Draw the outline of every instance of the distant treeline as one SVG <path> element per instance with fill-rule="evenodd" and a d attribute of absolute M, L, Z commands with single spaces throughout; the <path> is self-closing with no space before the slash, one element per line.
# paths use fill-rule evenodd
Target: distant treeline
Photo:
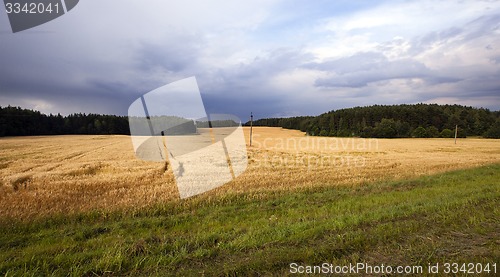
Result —
<path fill-rule="evenodd" d="M 0 136 L 20 136 L 43 135 L 81 134 L 130 134 L 128 120 L 126 116 L 103 115 L 95 114 L 85 114 L 79 113 L 66 116 L 56 115 L 46 115 L 36 111 L 9 106 L 7 107 L 0 107 Z"/>
<path fill-rule="evenodd" d="M 144 117 L 137 117 L 135 116 L 128 119 L 130 124 L 132 133 L 135 135 L 142 135 L 149 136 L 157 130 L 159 130 L 155 132 L 160 132 L 156 135 L 179 135 L 192 134 L 198 132 L 195 123 L 191 120 L 175 116 L 154 116 L 150 117 L 148 123 L 148 118 Z M 152 132 L 151 128 L 155 129 Z"/>
<path fill-rule="evenodd" d="M 91 134 L 95 135 L 116 134 L 130 135 L 129 122 L 129 118 L 125 116 L 106 115 L 78 113 L 63 117 L 59 114 L 55 115 L 46 115 L 39 112 L 18 107 L 0 107 L 0 137 L 7 136 L 61 135 L 66 134 Z M 197 128 L 209 128 L 209 121 L 195 121 L 173 116 L 154 116 L 149 119 L 155 129 L 159 129 L 164 130 L 163 135 L 180 135 L 197 133 Z M 147 135 L 151 134 L 150 127 L 145 118 L 133 117 L 130 119 L 134 126 L 134 134 Z M 211 127 L 215 128 L 220 127 L 232 127 L 239 126 L 239 122 L 229 120 L 211 120 Z"/>
<path fill-rule="evenodd" d="M 481 136 L 489 138 L 500 138 L 500 111 L 493 112 L 487 109 L 470 107 L 458 105 L 416 104 L 414 105 L 377 105 L 366 107 L 357 107 L 330 111 L 315 117 L 308 116 L 287 118 L 272 118 L 260 119 L 253 122 L 254 126 L 266 126 L 300 130 L 314 136 L 328 136 L 349 137 L 353 136 L 379 138 L 435 137 L 454 137 L 455 126 L 458 126 L 458 137 L 473 136 Z"/>

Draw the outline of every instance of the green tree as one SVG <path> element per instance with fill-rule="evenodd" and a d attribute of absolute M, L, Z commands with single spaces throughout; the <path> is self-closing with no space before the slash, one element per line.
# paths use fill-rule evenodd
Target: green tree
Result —
<path fill-rule="evenodd" d="M 346 129 L 348 129 L 347 124 L 343 117 L 342 116 L 339 120 L 337 133 L 338 133 L 339 136 L 347 136 L 343 134 L 347 134 L 350 132 Z"/>
<path fill-rule="evenodd" d="M 304 117 L 263 119 L 253 122 L 255 126 L 265 126 L 298 129 L 312 134 L 319 135 L 313 126 L 319 129 L 328 131 L 330 136 L 334 135 L 343 136 L 359 135 L 364 137 L 387 136 L 387 130 L 383 130 L 384 125 L 378 126 L 384 118 L 394 120 L 396 124 L 396 137 L 412 137 L 412 131 L 421 126 L 428 128 L 427 133 L 431 136 L 438 136 L 434 129 L 428 127 L 433 126 L 439 130 L 446 128 L 454 131 L 457 124 L 459 128 L 459 138 L 468 135 L 484 135 L 500 116 L 500 112 L 492 112 L 487 109 L 479 109 L 457 105 L 417 104 L 415 105 L 393 105 L 389 106 L 377 105 L 366 107 L 357 107 L 330 111 L 315 117 Z M 369 130 L 373 131 L 376 127 L 378 132 L 366 132 Z"/>
<path fill-rule="evenodd" d="M 453 138 L 454 136 L 454 132 L 452 130 L 448 129 L 443 129 L 440 134 L 440 137 L 443 138 Z"/>
<path fill-rule="evenodd" d="M 396 125 L 397 137 L 401 137 L 401 138 L 410 136 L 410 124 L 407 122 L 403 122 L 398 120 L 397 122 L 396 120 Z"/>
<path fill-rule="evenodd" d="M 376 137 L 383 138 L 396 138 L 397 136 L 397 126 L 396 122 L 392 119 L 383 118 L 380 123 L 377 124 L 373 131 L 373 135 Z"/>
<path fill-rule="evenodd" d="M 369 138 L 374 136 L 373 133 L 373 128 L 369 126 L 368 126 L 364 128 L 361 133 L 360 136 L 364 138 Z"/>
<path fill-rule="evenodd" d="M 100 119 L 95 119 L 94 122 L 94 126 L 97 133 L 100 133 L 101 132 L 102 124 L 99 120 Z"/>
<path fill-rule="evenodd" d="M 488 129 L 484 135 L 484 137 L 488 138 L 492 138 L 499 139 L 500 137 L 500 119 L 496 119 L 498 120 Z"/>
<path fill-rule="evenodd" d="M 419 127 L 415 129 L 412 133 L 412 137 L 419 138 L 424 138 L 428 137 L 426 129 L 421 126 L 419 126 Z"/>
<path fill-rule="evenodd" d="M 316 126 L 315 125 L 312 129 L 311 135 L 315 136 L 319 135 L 320 131 L 318 127 Z"/>
<path fill-rule="evenodd" d="M 427 137 L 434 138 L 435 138 L 439 137 L 439 133 L 438 129 L 434 126 L 430 126 L 426 129 Z"/>

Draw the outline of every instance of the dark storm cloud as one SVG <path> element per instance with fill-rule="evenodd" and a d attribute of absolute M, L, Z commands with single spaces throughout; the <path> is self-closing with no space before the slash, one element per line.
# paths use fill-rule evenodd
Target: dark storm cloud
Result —
<path fill-rule="evenodd" d="M 326 61 L 321 63 L 314 63 L 306 64 L 305 67 L 315 69 L 322 71 L 333 71 L 339 74 L 343 74 L 360 71 L 369 71 L 379 67 L 379 63 L 387 63 L 387 58 L 383 54 L 374 52 L 362 52 L 351 56 L 338 59 L 330 61 Z"/>
<path fill-rule="evenodd" d="M 272 10 L 272 1 L 253 3 L 218 0 L 213 4 L 197 1 L 170 1 L 150 0 L 151 5 L 138 4 L 134 1 L 124 1 L 117 7 L 115 1 L 84 1 L 66 16 L 28 32 L 16 34 L 9 33 L 5 14 L 0 15 L 0 105 L 15 104 L 28 108 L 45 107 L 42 111 L 57 113 L 87 112 L 126 114 L 129 105 L 139 96 L 166 84 L 192 76 L 196 76 L 208 113 L 231 113 L 247 119 L 250 110 L 259 116 L 316 114 L 336 108 L 362 105 L 418 102 L 454 96 L 464 103 L 479 97 L 489 97 L 475 103 L 489 107 L 498 106 L 500 62 L 500 5 L 496 10 L 467 12 L 455 21 L 455 15 L 441 14 L 432 17 L 433 22 L 440 22 L 441 17 L 454 24 L 426 26 L 405 38 L 408 25 L 385 27 L 384 19 L 391 18 L 391 14 L 381 15 L 376 11 L 368 18 L 364 12 L 373 8 L 373 4 L 362 5 L 331 15 L 328 11 L 295 23 L 302 17 L 302 11 L 287 4 Z M 402 3 L 410 8 L 401 11 L 414 27 L 420 25 L 422 18 L 411 19 L 415 9 L 424 11 L 426 5 L 410 1 L 381 2 L 380 12 Z M 324 31 L 324 21 L 334 22 L 339 29 Z M 302 2 L 304 6 L 316 5 L 314 10 L 324 10 L 320 3 Z M 439 2 L 456 9 L 462 4 Z M 344 53 L 330 45 L 351 48 Z M 288 25 L 275 22 L 293 22 Z"/>
<path fill-rule="evenodd" d="M 246 118 L 251 111 L 260 117 L 270 117 L 281 111 L 287 111 L 288 100 L 293 96 L 281 91 L 274 87 L 270 79 L 277 74 L 288 70 L 292 70 L 313 57 L 309 54 L 303 53 L 299 51 L 283 48 L 269 51 L 269 52 L 256 57 L 251 61 L 228 67 L 215 69 L 212 74 L 201 74 L 198 80 L 207 111 L 211 113 L 228 113 L 236 115 L 242 118 Z"/>
<path fill-rule="evenodd" d="M 141 42 L 139 47 L 134 50 L 137 69 L 140 70 L 149 71 L 155 68 L 160 67 L 169 72 L 181 72 L 194 67 L 198 64 L 197 60 L 200 55 L 200 46 L 202 43 L 201 39 L 184 35 L 176 38 L 171 38 L 177 43 L 167 44 L 163 43 Z"/>
<path fill-rule="evenodd" d="M 280 49 L 275 49 L 268 52 L 263 55 L 255 57 L 252 61 L 225 68 L 220 70 L 219 73 L 222 78 L 227 80 L 231 83 L 246 83 L 253 87 L 257 84 L 265 83 L 269 77 L 281 72 L 292 69 L 313 58 L 311 54 L 302 53 L 301 51 L 284 48 L 278 48 Z"/>
<path fill-rule="evenodd" d="M 292 70 L 305 61 L 311 58 L 311 55 L 288 49 L 277 49 L 256 57 L 250 61 L 240 63 L 235 65 L 223 67 L 219 67 L 212 65 L 207 67 L 207 72 L 201 74 L 198 81 L 201 88 L 208 94 L 232 94 L 245 99 L 249 94 L 253 97 L 269 97 L 272 90 L 270 88 L 270 79 L 277 74 L 288 70 Z M 275 91 L 271 94 L 279 94 L 279 91 Z"/>
<path fill-rule="evenodd" d="M 459 83 L 461 90 L 454 91 L 454 94 L 459 96 L 466 97 L 497 96 L 497 98 L 500 94 L 500 79 L 497 77 L 500 76 L 500 69 L 497 76 L 476 76 L 465 80 Z M 500 103 L 497 102 L 498 108 L 500 108 Z"/>
<path fill-rule="evenodd" d="M 367 86 L 370 83 L 394 79 L 407 79 L 418 78 L 423 79 L 431 84 L 450 82 L 458 82 L 459 79 L 439 75 L 428 68 L 424 64 L 411 59 L 403 59 L 391 61 L 381 53 L 369 52 L 365 53 L 359 53 L 352 56 L 322 63 L 310 64 L 307 67 L 327 72 L 332 76 L 325 78 L 316 79 L 315 85 L 319 87 L 345 87 L 358 88 Z"/>
<path fill-rule="evenodd" d="M 27 33 L 17 35 L 5 34 L 6 39 L 0 46 L 0 59 L 4 65 L 0 67 L 0 105 L 4 106 L 10 104 L 25 106 L 27 102 L 43 102 L 54 108 L 45 108 L 46 112 L 60 112 L 64 114 L 79 112 L 109 113 L 125 115 L 131 102 L 141 95 L 155 88 L 189 75 L 183 74 L 182 70 L 189 70 L 189 67 L 194 68 L 196 54 L 193 39 L 176 37 L 177 44 L 167 44 L 162 47 L 155 43 L 130 44 L 125 50 L 106 43 L 99 43 L 90 47 L 88 43 L 82 45 L 68 40 L 68 34 L 51 35 L 52 40 L 38 34 Z M 21 99 L 12 101 L 3 99 Z"/>
<path fill-rule="evenodd" d="M 235 96 L 233 94 L 226 92 L 226 94 L 222 93 L 218 94 L 202 94 L 202 96 L 206 111 L 210 114 L 230 114 L 238 116 L 242 122 L 248 122 L 251 111 L 257 118 L 273 117 L 277 112 L 286 110 L 285 103 L 281 97 L 273 96 L 273 91 L 268 91 L 266 94 L 270 97 L 256 97 L 250 93 L 247 97 L 241 97 L 241 95 Z"/>

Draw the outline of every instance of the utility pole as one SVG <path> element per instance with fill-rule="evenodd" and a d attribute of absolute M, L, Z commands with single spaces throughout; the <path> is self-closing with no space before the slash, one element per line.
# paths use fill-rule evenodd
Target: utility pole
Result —
<path fill-rule="evenodd" d="M 458 126 L 459 125 L 456 125 L 455 134 L 455 145 L 457 141 Z"/>
<path fill-rule="evenodd" d="M 250 131 L 250 142 L 249 146 L 252 146 L 252 140 L 253 124 L 253 114 L 251 111 L 250 121 L 250 125 L 251 123 L 250 128 L 251 126 Z"/>

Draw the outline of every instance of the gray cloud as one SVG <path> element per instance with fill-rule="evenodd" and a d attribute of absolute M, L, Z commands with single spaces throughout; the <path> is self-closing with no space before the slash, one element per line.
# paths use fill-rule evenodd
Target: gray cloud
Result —
<path fill-rule="evenodd" d="M 230 66 L 223 68 L 209 66 L 209 68 L 216 68 L 215 74 L 209 77 L 219 80 L 219 85 L 233 87 L 246 87 L 254 89 L 267 83 L 270 77 L 285 71 L 294 69 L 306 61 L 310 60 L 314 57 L 310 54 L 307 54 L 297 50 L 285 48 L 281 48 L 277 49 L 273 49 L 261 55 L 254 57 L 251 61 Z M 213 89 L 224 89 L 221 86 L 212 88 Z"/>
<path fill-rule="evenodd" d="M 438 75 L 423 64 L 414 60 L 408 58 L 391 61 L 381 53 L 369 52 L 355 54 L 353 56 L 323 63 L 306 65 L 307 67 L 316 69 L 330 73 L 330 77 L 317 79 L 315 85 L 319 87 L 348 87 L 357 88 L 366 86 L 370 83 L 394 79 L 405 79 L 420 78 L 431 84 L 450 82 L 458 82 L 460 79 Z"/>
<path fill-rule="evenodd" d="M 400 37 L 396 38 L 392 41 L 381 43 L 371 52 L 359 52 L 351 56 L 322 62 L 310 63 L 304 66 L 326 74 L 316 80 L 315 85 L 321 88 L 339 91 L 344 91 L 344 95 L 355 98 L 370 99 L 375 103 L 388 100 L 382 100 L 390 94 L 394 96 L 394 103 L 403 102 L 425 102 L 434 99 L 454 99 L 460 104 L 472 103 L 476 105 L 482 101 L 482 106 L 498 110 L 500 106 L 500 81 L 497 76 L 500 76 L 500 68 L 498 64 L 498 50 L 494 45 L 500 42 L 500 14 L 493 14 L 486 16 L 482 16 L 461 26 L 456 26 L 442 30 L 432 31 L 421 36 L 407 40 Z M 401 80 L 395 83 L 390 80 Z"/>
<path fill-rule="evenodd" d="M 493 14 L 491 15 L 485 15 L 468 22 L 463 26 L 459 27 L 455 26 L 439 31 L 433 31 L 419 37 L 413 38 L 411 42 L 411 48 L 408 52 L 413 55 L 417 55 L 429 49 L 432 45 L 441 44 L 450 44 L 450 46 L 457 46 L 474 40 L 483 36 L 499 36 L 494 34 L 500 30 L 500 14 Z"/>
<path fill-rule="evenodd" d="M 196 76 L 208 111 L 214 113 L 233 113 L 245 119 L 251 110 L 260 116 L 316 114 L 336 108 L 362 105 L 406 103 L 420 102 L 439 97 L 458 97 L 462 100 L 490 97 L 480 105 L 498 109 L 500 49 L 500 14 L 489 14 L 452 27 L 424 30 L 420 36 L 381 41 L 366 35 L 367 43 L 377 45 L 345 55 L 337 55 L 335 59 L 322 57 L 312 50 L 317 44 L 324 44 L 329 33 L 316 30 L 328 12 L 317 18 L 306 16 L 307 22 L 294 22 L 293 26 L 272 25 L 278 15 L 271 1 L 258 4 L 219 0 L 212 5 L 190 1 L 186 3 L 150 0 L 156 5 L 138 5 L 133 1 L 122 1 L 118 8 L 113 1 L 84 1 L 66 16 L 27 32 L 10 34 L 4 13 L 0 18 L 0 105 L 22 105 L 27 108 L 42 107 L 44 112 L 60 113 L 85 112 L 126 114 L 129 104 L 139 96 L 165 84 L 187 77 Z M 299 21 L 301 11 L 287 8 L 286 12 Z M 476 63 L 461 60 L 480 53 Z M 455 53 L 456 49 L 471 48 L 466 53 Z M 357 30 L 356 39 L 364 35 L 363 30 Z M 443 59 L 442 64 L 432 64 L 435 59 Z M 452 58 L 446 59 L 447 55 L 456 55 L 456 61 Z M 296 26 L 301 26 L 300 32 L 294 32 Z M 440 51 L 431 52 L 437 46 L 441 47 Z M 310 31 L 303 26 L 311 26 Z"/>
<path fill-rule="evenodd" d="M 281 91 L 273 86 L 272 79 L 276 75 L 293 69 L 297 67 L 301 64 L 312 59 L 312 56 L 297 50 L 282 48 L 283 49 L 275 49 L 254 58 L 253 60 L 228 67 L 223 68 L 213 67 L 208 67 L 207 72 L 211 72 L 211 74 L 200 74 L 198 79 L 201 92 L 208 112 L 215 113 L 229 113 L 237 115 L 241 118 L 246 118 L 251 111 L 264 117 L 279 113 L 290 114 L 289 104 L 294 101 L 293 91 Z"/>
<path fill-rule="evenodd" d="M 134 52 L 134 60 L 138 70 L 149 72 L 154 70 L 159 67 L 168 72 L 182 72 L 191 68 L 195 68 L 199 66 L 198 59 L 200 56 L 201 45 L 205 44 L 199 37 L 182 35 L 171 39 L 177 43 L 165 44 L 165 42 L 158 42 L 154 43 L 145 41 L 140 43 L 140 46 L 133 50 Z"/>
<path fill-rule="evenodd" d="M 496 56 L 498 57 L 494 57 L 490 58 L 490 61 L 496 64 L 500 64 L 500 56 Z"/>

